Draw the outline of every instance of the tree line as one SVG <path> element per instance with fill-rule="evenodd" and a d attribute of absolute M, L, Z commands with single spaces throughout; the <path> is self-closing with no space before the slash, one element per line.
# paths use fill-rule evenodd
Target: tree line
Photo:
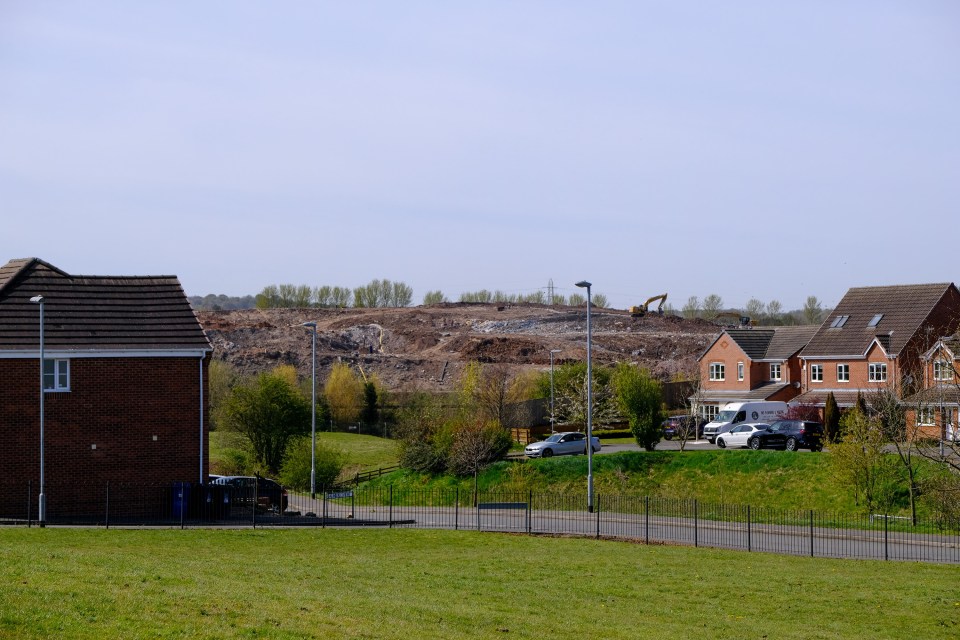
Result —
<path fill-rule="evenodd" d="M 668 304 L 665 309 L 665 313 L 691 319 L 700 318 L 713 321 L 723 316 L 737 314 L 750 318 L 752 324 L 769 326 L 784 325 L 820 324 L 829 313 L 830 309 L 824 309 L 821 301 L 815 295 L 808 296 L 803 307 L 797 310 L 785 311 L 780 301 L 774 299 L 766 303 L 756 298 L 752 298 L 741 308 L 725 308 L 723 298 L 716 294 L 710 294 L 701 300 L 698 296 L 690 296 L 679 311 Z"/>

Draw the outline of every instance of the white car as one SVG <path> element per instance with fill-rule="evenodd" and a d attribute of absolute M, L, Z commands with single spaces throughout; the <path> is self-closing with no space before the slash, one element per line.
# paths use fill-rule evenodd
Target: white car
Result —
<path fill-rule="evenodd" d="M 747 448 L 749 439 L 752 435 L 760 431 L 764 431 L 770 426 L 765 423 L 745 423 L 734 427 L 728 432 L 724 433 L 717 437 L 716 443 L 719 448 L 734 447 L 742 447 Z"/>
<path fill-rule="evenodd" d="M 532 443 L 525 447 L 524 454 L 529 457 L 550 457 L 555 455 L 580 454 L 587 454 L 586 435 L 580 432 L 565 432 L 553 434 L 543 441 Z M 592 439 L 594 452 L 600 451 L 601 445 L 599 438 L 595 436 Z"/>

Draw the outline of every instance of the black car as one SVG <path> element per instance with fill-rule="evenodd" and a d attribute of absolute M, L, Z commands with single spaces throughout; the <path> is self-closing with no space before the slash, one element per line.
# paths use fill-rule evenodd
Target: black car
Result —
<path fill-rule="evenodd" d="M 212 480 L 211 484 L 225 485 L 230 488 L 231 505 L 248 507 L 255 504 L 258 511 L 272 511 L 282 514 L 288 507 L 288 492 L 277 482 L 266 478 L 255 476 L 221 476 Z"/>
<path fill-rule="evenodd" d="M 700 439 L 703 435 L 703 428 L 707 421 L 699 416 L 689 415 L 678 415 L 669 417 L 661 423 L 662 431 L 664 439 L 671 440 L 675 437 L 681 437 L 685 435 L 689 438 Z"/>
<path fill-rule="evenodd" d="M 752 449 L 773 448 L 794 451 L 800 448 L 804 448 L 819 452 L 823 447 L 823 425 L 818 422 L 799 420 L 780 420 L 771 424 L 768 428 L 753 435 L 748 441 L 747 446 Z"/>

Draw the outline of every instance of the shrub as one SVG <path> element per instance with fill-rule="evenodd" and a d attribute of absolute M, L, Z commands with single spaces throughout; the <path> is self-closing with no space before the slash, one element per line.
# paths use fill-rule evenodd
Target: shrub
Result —
<path fill-rule="evenodd" d="M 287 452 L 280 470 L 280 480 L 283 485 L 298 490 L 310 490 L 311 452 L 311 439 L 308 435 L 292 440 L 287 448 Z M 318 489 L 334 485 L 343 468 L 343 457 L 342 452 L 317 444 L 315 463 L 316 472 L 315 477 L 315 484 Z"/>

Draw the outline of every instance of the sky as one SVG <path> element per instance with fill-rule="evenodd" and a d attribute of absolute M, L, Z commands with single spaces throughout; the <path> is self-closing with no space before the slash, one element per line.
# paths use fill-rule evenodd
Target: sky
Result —
<path fill-rule="evenodd" d="M 247 295 L 280 283 L 355 287 L 383 277 L 411 285 L 417 305 L 428 291 L 441 290 L 450 300 L 479 289 L 529 295 L 553 282 L 556 294 L 570 295 L 584 278 L 615 307 L 624 308 L 666 291 L 677 309 L 691 296 L 720 295 L 728 307 L 742 307 L 751 297 L 796 309 L 812 294 L 832 307 L 849 287 L 960 281 L 956 247 L 960 176 L 960 4 L 951 0 L 780 2 L 607 1 L 363 2 L 166 1 L 161 3 L 0 0 L 0 260 L 37 256 L 74 275 L 177 275 L 189 295 Z"/>

